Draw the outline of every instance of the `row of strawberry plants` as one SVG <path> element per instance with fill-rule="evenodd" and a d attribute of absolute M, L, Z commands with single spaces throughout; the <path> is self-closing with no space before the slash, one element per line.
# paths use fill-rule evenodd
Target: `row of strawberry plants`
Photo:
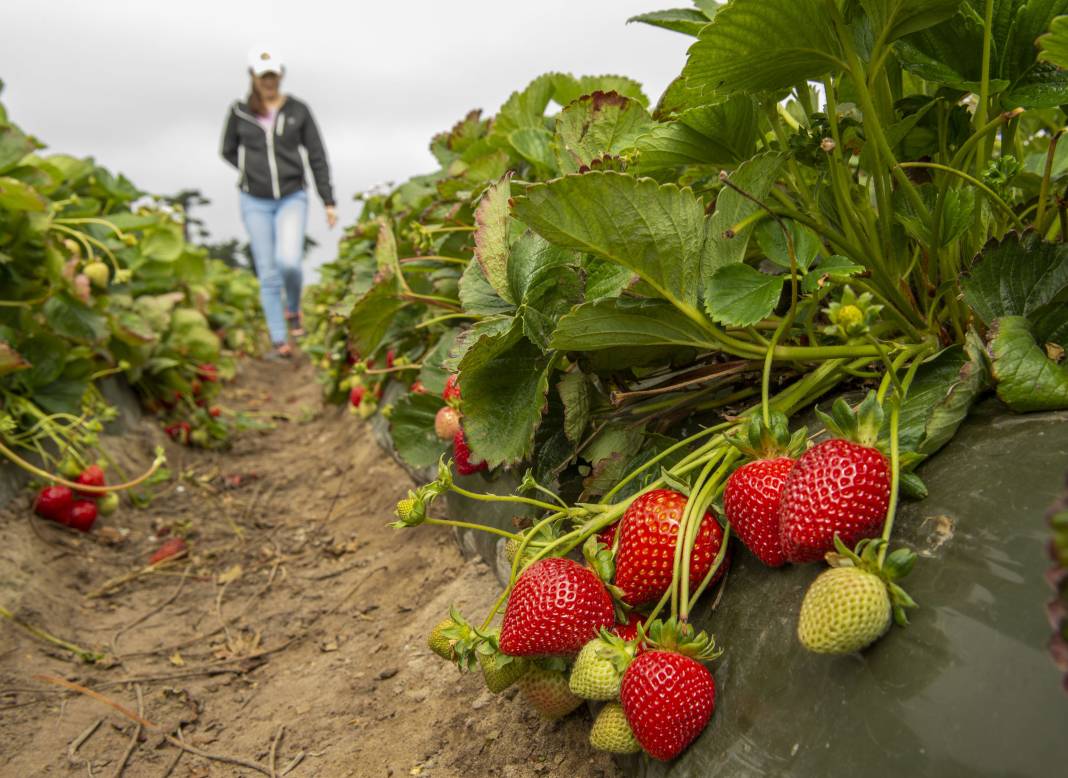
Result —
<path fill-rule="evenodd" d="M 108 513 L 118 505 L 118 492 L 165 475 L 161 454 L 146 473 L 132 479 L 100 444 L 105 424 L 118 414 L 105 398 L 99 382 L 107 376 L 121 375 L 150 412 L 159 413 L 171 435 L 182 442 L 205 446 L 223 446 L 235 430 L 249 421 L 216 406 L 220 380 L 233 377 L 235 350 L 255 350 L 260 337 L 257 282 L 249 273 L 228 268 L 184 239 L 183 215 L 92 161 L 58 153 L 42 153 L 42 143 L 13 124 L 0 104 L 0 424 L 0 455 L 46 484 L 36 503 L 40 515 L 88 531 L 100 510 Z M 104 469 L 114 469 L 113 484 L 107 486 Z"/>
<path fill-rule="evenodd" d="M 855 0 L 734 0 L 638 17 L 694 38 L 685 68 L 651 111 L 638 85 L 622 77 L 542 76 L 512 95 L 492 119 L 473 113 L 430 144 L 441 169 L 366 198 L 364 212 L 306 302 L 314 330 L 306 347 L 317 357 L 328 396 L 389 417 L 397 453 L 416 468 L 440 464 L 437 478 L 399 502 L 397 526 L 479 524 L 430 516 L 434 501 L 448 492 L 535 513 L 513 529 L 487 529 L 505 537 L 512 566 L 508 585 L 490 614 L 473 623 L 456 611 L 430 637 L 431 648 L 466 669 L 479 662 L 492 691 L 517 681 L 531 705 L 552 718 L 575 708 L 583 697 L 605 701 L 591 736 L 595 746 L 671 760 L 702 732 L 714 708 L 714 682 L 701 662 L 717 656 L 714 640 L 690 626 L 696 600 L 720 584 L 732 534 L 768 567 L 828 561 L 799 606 L 798 639 L 814 653 L 845 653 L 865 649 L 915 605 L 899 583 L 917 559 L 909 549 L 889 550 L 897 504 L 927 491 L 914 469 L 951 439 L 977 399 L 992 391 L 1014 413 L 1068 408 L 1068 269 L 1065 147 L 1060 142 L 1068 96 L 1068 20 L 1057 0 Z M 499 467 L 527 472 L 515 494 L 500 496 L 478 488 Z M 818 403 L 831 409 L 805 429 L 792 420 Z M 382 387 L 395 380 L 409 391 L 381 408 Z M 561 559 L 581 548 L 588 566 Z"/>

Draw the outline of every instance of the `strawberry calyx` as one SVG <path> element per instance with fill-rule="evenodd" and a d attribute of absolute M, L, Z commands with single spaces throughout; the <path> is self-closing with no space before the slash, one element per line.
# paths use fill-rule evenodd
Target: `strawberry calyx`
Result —
<path fill-rule="evenodd" d="M 752 415 L 746 424 L 726 436 L 727 442 L 736 448 L 745 456 L 754 460 L 788 457 L 796 459 L 804 451 L 807 438 L 807 429 L 802 427 L 790 434 L 787 416 L 779 411 L 772 411 L 769 415 L 769 423 L 765 423 L 762 416 L 758 414 Z"/>
<path fill-rule="evenodd" d="M 499 639 L 500 634 L 498 630 L 490 632 L 484 632 L 476 628 L 470 627 L 472 635 L 473 656 L 480 656 L 492 659 L 494 669 L 499 671 L 510 664 L 525 665 L 529 660 L 522 657 L 517 657 L 506 654 L 500 650 Z"/>
<path fill-rule="evenodd" d="M 584 543 L 582 549 L 585 560 L 595 573 L 606 585 L 610 583 L 615 573 L 615 556 L 611 548 L 604 545 L 597 534 L 592 534 Z M 609 587 L 611 592 L 614 587 Z"/>
<path fill-rule="evenodd" d="M 487 640 L 487 636 L 483 635 L 466 620 L 455 606 L 451 606 L 448 620 L 438 625 L 435 629 L 435 634 L 446 640 L 451 648 L 450 661 L 454 662 L 461 670 L 467 671 L 473 669 L 477 660 L 477 652 L 482 643 Z"/>
<path fill-rule="evenodd" d="M 601 628 L 598 635 L 594 640 L 598 642 L 595 651 L 597 657 L 610 661 L 621 675 L 635 658 L 640 642 L 636 639 L 629 641 L 606 628 Z"/>
<path fill-rule="evenodd" d="M 917 555 L 908 548 L 899 548 L 889 553 L 880 561 L 880 556 L 889 543 L 884 538 L 862 539 L 853 550 L 849 549 L 836 533 L 834 539 L 836 551 L 827 553 L 825 557 L 830 567 L 856 567 L 874 575 L 885 583 L 890 598 L 895 622 L 900 626 L 906 626 L 908 622 L 906 608 L 916 608 L 918 603 L 896 582 L 910 573 L 917 559 Z"/>
<path fill-rule="evenodd" d="M 835 400 L 829 415 L 816 408 L 816 414 L 832 435 L 865 446 L 882 450 L 887 448 L 879 438 L 883 426 L 884 412 L 874 391 L 870 391 L 863 401 L 857 405 L 855 409 L 850 407 L 844 398 L 840 397 Z"/>
<path fill-rule="evenodd" d="M 636 644 L 645 643 L 649 648 L 681 654 L 702 662 L 712 661 L 720 656 L 724 650 L 716 646 L 714 637 L 702 631 L 698 634 L 690 623 L 678 621 L 674 616 L 666 620 L 657 619 L 649 624 L 639 624 Z"/>

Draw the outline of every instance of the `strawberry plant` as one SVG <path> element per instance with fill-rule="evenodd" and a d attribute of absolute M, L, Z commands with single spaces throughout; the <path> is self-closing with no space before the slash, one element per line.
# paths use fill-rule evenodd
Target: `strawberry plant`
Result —
<path fill-rule="evenodd" d="M 911 601 L 895 581 L 913 564 L 908 551 L 889 552 L 898 503 L 926 494 L 915 468 L 951 440 L 979 397 L 995 394 L 1009 412 L 1068 408 L 1068 207 L 1060 194 L 1068 183 L 1062 138 L 1068 94 L 1068 25 L 1057 0 L 733 0 L 636 18 L 691 37 L 686 66 L 653 107 L 627 78 L 545 74 L 512 95 L 492 118 L 474 111 L 430 144 L 440 167 L 388 191 L 366 194 L 363 213 L 309 298 L 326 395 L 339 399 L 354 375 L 427 387 L 429 394 L 403 393 L 389 421 L 399 455 L 416 468 L 440 464 L 437 477 L 398 505 L 399 526 L 478 523 L 430 517 L 437 498 L 450 491 L 478 504 L 503 501 L 532 515 L 530 526 L 503 534 L 512 568 L 505 590 L 476 632 L 527 601 L 528 575 L 580 549 L 613 602 L 618 624 L 638 619 L 645 647 L 623 673 L 622 712 L 638 744 L 654 758 L 673 759 L 713 716 L 714 688 L 702 642 L 688 628 L 696 603 L 721 577 L 733 533 L 769 566 L 831 561 L 799 607 L 801 644 L 817 652 L 859 651 L 886 632 Z M 578 611 L 539 615 L 536 654 L 575 655 Z M 513 495 L 495 495 L 481 484 L 504 469 L 527 474 Z M 630 748 L 614 712 L 595 739 L 616 751 Z M 647 501 L 672 495 L 638 540 Z M 533 677 L 560 688 L 562 668 L 540 668 Z M 450 453 L 448 435 L 456 422 L 464 443 Z M 822 408 L 811 423 L 811 440 L 796 418 Z M 523 652 L 503 631 L 500 650 Z M 644 665 L 650 679 L 679 686 L 638 684 Z M 463 391 L 438 399 L 448 380 Z M 393 350 L 393 367 L 372 368 Z M 843 607 L 859 591 L 863 608 Z"/>
<path fill-rule="evenodd" d="M 209 446 L 221 445 L 247 420 L 210 411 L 221 377 L 233 377 L 235 350 L 254 351 L 259 337 L 256 281 L 250 274 L 230 269 L 183 239 L 182 212 L 163 208 L 127 180 L 86 159 L 42 151 L 44 145 L 12 123 L 0 105 L 0 366 L 0 455 L 34 474 L 40 481 L 61 484 L 92 500 L 132 487 L 154 476 L 164 462 L 161 455 L 140 478 L 127 477 L 99 444 L 103 425 L 118 415 L 101 391 L 101 379 L 116 375 L 133 389 L 148 410 L 159 413 L 168 424 L 183 424 L 189 428 L 188 442 Z M 74 504 L 78 526 L 87 529 L 96 517 L 97 505 Z M 111 499 L 102 509 L 114 510 Z"/>

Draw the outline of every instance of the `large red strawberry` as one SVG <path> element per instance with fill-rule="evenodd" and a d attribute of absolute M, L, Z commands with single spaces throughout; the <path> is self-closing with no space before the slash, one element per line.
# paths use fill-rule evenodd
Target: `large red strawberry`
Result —
<path fill-rule="evenodd" d="M 604 627 L 614 624 L 614 611 L 611 597 L 603 582 L 589 569 L 570 559 L 550 557 L 540 560 L 525 570 L 518 578 L 509 598 L 502 624 L 499 643 L 501 651 L 512 656 L 535 656 L 574 655 Z"/>
<path fill-rule="evenodd" d="M 837 532 L 845 546 L 854 547 L 861 539 L 879 536 L 886 517 L 890 494 L 890 472 L 886 458 L 873 444 L 881 427 L 882 412 L 873 392 L 853 413 L 841 398 L 836 401 L 830 417 L 820 414 L 823 421 L 836 437 L 814 446 L 801 457 L 787 476 L 779 508 L 779 521 L 783 550 L 789 562 L 818 562 L 829 551 L 834 550 L 834 537 Z"/>
<path fill-rule="evenodd" d="M 92 464 L 85 468 L 78 476 L 76 480 L 78 484 L 97 487 L 105 485 L 105 476 L 104 472 L 100 466 L 96 464 Z M 76 494 L 81 497 L 89 499 L 99 499 L 104 494 L 80 490 L 76 490 Z"/>
<path fill-rule="evenodd" d="M 34 508 L 35 513 L 44 518 L 61 523 L 65 523 L 74 502 L 73 494 L 70 488 L 63 486 L 49 486 L 40 490 L 35 501 Z"/>
<path fill-rule="evenodd" d="M 349 395 L 349 402 L 352 407 L 357 407 L 361 404 L 367 389 L 362 384 L 351 388 Z"/>
<path fill-rule="evenodd" d="M 453 442 L 454 459 L 456 464 L 457 470 L 460 475 L 470 475 L 487 469 L 487 463 L 483 461 L 475 462 L 471 462 L 471 452 L 462 429 L 458 429 L 454 435 Z"/>
<path fill-rule="evenodd" d="M 724 491 L 723 502 L 724 513 L 732 528 L 745 546 L 767 566 L 778 567 L 786 562 L 781 540 L 778 509 L 787 474 L 794 468 L 795 460 L 787 456 L 773 459 L 760 459 L 747 463 L 734 472 L 729 478 Z"/>
<path fill-rule="evenodd" d="M 624 601 L 634 606 L 658 600 L 669 588 L 672 582 L 675 547 L 679 526 L 687 501 L 687 496 L 671 490 L 656 489 L 639 496 L 628 507 L 621 521 L 614 584 L 624 592 Z M 710 510 L 705 512 L 690 559 L 690 574 L 691 588 L 696 589 L 710 569 L 722 543 L 723 537 L 722 529 Z"/>
<path fill-rule="evenodd" d="M 750 550 L 766 565 L 773 567 L 781 566 L 786 561 L 782 546 L 779 519 L 779 505 L 786 477 L 805 445 L 807 431 L 802 427 L 791 436 L 785 415 L 780 412 L 770 412 L 767 424 L 760 415 L 753 415 L 743 429 L 730 437 L 730 442 L 743 454 L 752 459 L 732 473 L 726 484 L 723 496 L 724 513 L 733 531 Z"/>
<path fill-rule="evenodd" d="M 703 633 L 695 636 L 690 626 L 669 621 L 663 624 L 654 622 L 649 635 L 653 649 L 640 654 L 630 663 L 623 675 L 620 691 L 620 701 L 627 720 L 639 744 L 653 758 L 664 761 L 674 759 L 703 731 L 713 712 L 715 700 L 715 684 L 712 674 L 702 662 L 714 658 L 718 653 L 711 638 Z"/>

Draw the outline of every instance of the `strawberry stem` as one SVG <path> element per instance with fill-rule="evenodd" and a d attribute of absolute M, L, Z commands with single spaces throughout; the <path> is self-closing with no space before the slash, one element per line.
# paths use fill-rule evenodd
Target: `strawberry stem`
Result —
<path fill-rule="evenodd" d="M 454 492 L 470 499 L 486 502 L 511 502 L 529 505 L 553 512 L 559 511 L 559 506 L 555 505 L 531 498 L 522 497 L 515 495 L 498 495 L 478 493 L 467 490 L 452 483 L 449 488 Z"/>
<path fill-rule="evenodd" d="M 723 541 L 710 569 L 690 599 L 690 604 L 696 603 L 716 575 L 725 560 L 728 547 L 731 536 L 731 527 L 729 522 L 724 523 L 723 537 Z"/>
<path fill-rule="evenodd" d="M 702 488 L 698 517 L 695 522 L 691 517 L 692 528 L 688 532 L 682 557 L 686 561 L 682 568 L 682 579 L 680 587 L 680 599 L 679 620 L 683 622 L 687 621 L 691 603 L 690 592 L 690 562 L 697 537 L 704 519 L 704 515 L 707 508 L 714 500 L 724 483 L 727 475 L 734 463 L 742 454 L 736 449 L 731 449 L 726 454 L 718 469 L 708 480 Z M 726 538 L 721 544 L 721 550 L 726 544 Z M 717 520 L 712 516 L 711 521 Z"/>
<path fill-rule="evenodd" d="M 103 659 L 104 655 L 96 652 L 90 651 L 53 635 L 39 628 L 35 627 L 20 620 L 10 611 L 0 605 L 0 616 L 8 620 L 34 637 L 71 652 L 75 654 L 84 662 L 91 664 Z"/>
<path fill-rule="evenodd" d="M 121 484 L 101 486 L 93 486 L 70 481 L 50 473 L 39 468 L 23 459 L 0 441 L 0 454 L 2 454 L 12 462 L 28 472 L 48 481 L 84 492 L 103 495 L 112 492 L 124 491 L 140 484 L 152 476 L 165 463 L 166 459 L 161 450 L 157 451 L 157 456 L 148 470 L 136 479 Z"/>
<path fill-rule="evenodd" d="M 444 519 L 427 518 L 422 523 L 439 526 L 448 526 L 486 532 L 504 537 L 510 539 L 519 539 L 520 536 L 492 526 L 456 520 Z"/>

